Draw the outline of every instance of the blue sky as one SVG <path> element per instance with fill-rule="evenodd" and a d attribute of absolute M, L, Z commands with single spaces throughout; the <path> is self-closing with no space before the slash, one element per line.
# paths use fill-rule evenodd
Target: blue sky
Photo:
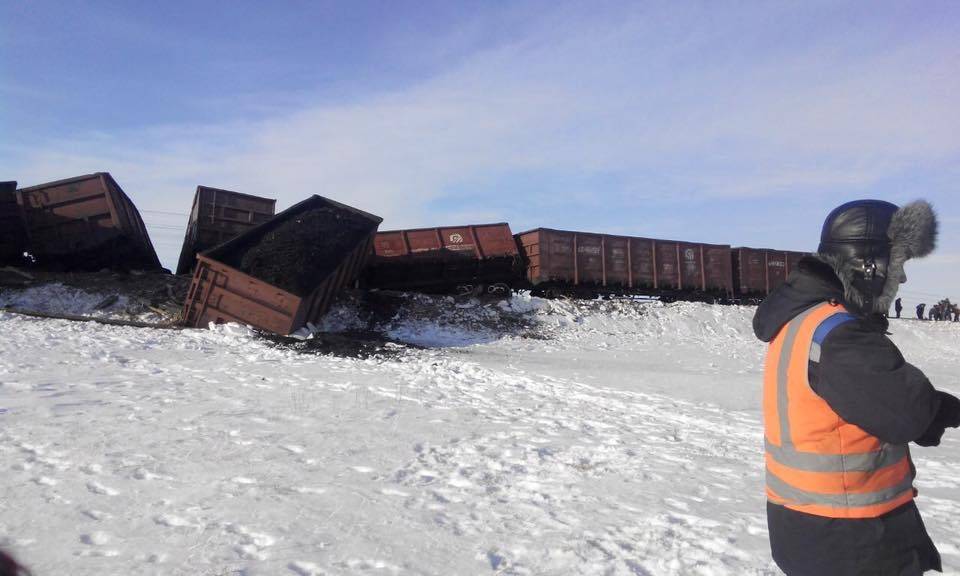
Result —
<path fill-rule="evenodd" d="M 908 265 L 907 304 L 942 294 L 960 299 L 960 6 L 954 2 L 582 2 L 168 2 L 3 2 L 0 9 L 0 176 L 28 185 L 94 171 L 110 171 L 142 210 L 164 263 L 174 265 L 195 186 L 203 184 L 277 198 L 281 209 L 315 192 L 382 215 L 385 228 L 507 220 L 516 231 L 541 226 L 800 250 L 815 248 L 822 219 L 836 204 L 863 196 L 902 202 L 922 196 L 935 204 L 942 218 L 941 247 L 933 257 Z"/>

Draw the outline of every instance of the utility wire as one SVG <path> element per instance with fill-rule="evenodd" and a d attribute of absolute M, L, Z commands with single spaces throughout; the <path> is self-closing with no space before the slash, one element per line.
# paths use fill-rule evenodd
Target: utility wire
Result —
<path fill-rule="evenodd" d="M 178 212 L 166 211 L 154 210 L 140 209 L 140 212 L 146 213 L 161 214 L 177 216 L 188 216 L 191 214 Z"/>

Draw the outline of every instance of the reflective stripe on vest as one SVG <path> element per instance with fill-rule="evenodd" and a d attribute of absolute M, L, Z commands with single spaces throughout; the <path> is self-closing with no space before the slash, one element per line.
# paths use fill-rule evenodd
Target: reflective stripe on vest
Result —
<path fill-rule="evenodd" d="M 831 329 L 852 318 L 842 306 L 823 303 L 804 311 L 785 326 L 770 344 L 765 366 L 764 407 L 766 463 L 766 493 L 771 501 L 802 512 L 836 518 L 862 518 L 879 516 L 896 508 L 912 499 L 914 495 L 908 446 L 887 444 L 856 426 L 846 422 L 809 387 L 808 362 L 819 362 L 821 344 Z"/>

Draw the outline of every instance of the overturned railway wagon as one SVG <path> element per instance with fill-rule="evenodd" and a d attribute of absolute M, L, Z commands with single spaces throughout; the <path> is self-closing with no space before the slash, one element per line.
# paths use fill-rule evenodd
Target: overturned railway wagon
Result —
<path fill-rule="evenodd" d="M 39 267 L 83 271 L 94 271 L 106 268 L 125 270 L 160 270 L 161 266 L 141 217 L 134 204 L 108 172 L 101 172 L 20 189 L 17 193 L 17 200 L 23 215 L 30 252 Z"/>
<path fill-rule="evenodd" d="M 227 242 L 200 254 L 183 312 L 185 324 L 201 328 L 211 323 L 238 322 L 281 335 L 291 334 L 310 322 L 319 322 L 341 290 L 355 282 L 371 254 L 374 236 L 382 218 L 319 196 L 313 196 Z"/>
<path fill-rule="evenodd" d="M 799 262 L 808 253 L 789 251 L 738 247 L 733 249 L 732 262 L 734 273 L 734 287 L 737 295 L 742 299 L 762 299 L 784 282 L 787 278 L 796 268 Z"/>
<path fill-rule="evenodd" d="M 276 200 L 204 186 L 198 186 L 195 195 L 184 241 L 176 272 L 179 275 L 192 273 L 198 253 L 210 249 L 231 239 L 257 225 L 264 223 L 274 216 Z"/>
<path fill-rule="evenodd" d="M 0 266 L 6 266 L 10 265 L 17 266 L 25 263 L 24 254 L 28 249 L 26 231 L 22 211 L 17 201 L 16 188 L 17 183 L 13 181 L 0 182 Z"/>
<path fill-rule="evenodd" d="M 487 293 L 506 295 L 516 286 L 521 274 L 519 251 L 508 223 L 495 223 L 419 229 L 398 230 L 377 232 L 374 243 L 374 256 L 365 275 L 365 285 L 371 288 L 480 294 Z"/>
<path fill-rule="evenodd" d="M 588 296 L 598 294 L 639 294 L 659 296 L 665 299 L 721 299 L 733 297 L 730 246 L 538 228 L 516 235 L 517 242 L 527 262 L 526 278 L 536 294 L 551 295 L 570 294 Z"/>

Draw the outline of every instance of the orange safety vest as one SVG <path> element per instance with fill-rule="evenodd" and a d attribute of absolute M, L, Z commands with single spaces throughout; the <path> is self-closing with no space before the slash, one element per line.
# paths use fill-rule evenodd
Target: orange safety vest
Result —
<path fill-rule="evenodd" d="M 766 494 L 770 501 L 801 512 L 835 518 L 870 518 L 882 515 L 910 501 L 914 496 L 912 467 L 908 446 L 888 444 L 856 426 L 845 421 L 819 396 L 811 389 L 808 378 L 808 362 L 820 362 L 820 346 L 827 333 L 838 325 L 853 318 L 842 306 L 825 302 L 807 309 L 783 327 L 769 346 L 765 368 L 764 404 L 766 466 Z"/>

